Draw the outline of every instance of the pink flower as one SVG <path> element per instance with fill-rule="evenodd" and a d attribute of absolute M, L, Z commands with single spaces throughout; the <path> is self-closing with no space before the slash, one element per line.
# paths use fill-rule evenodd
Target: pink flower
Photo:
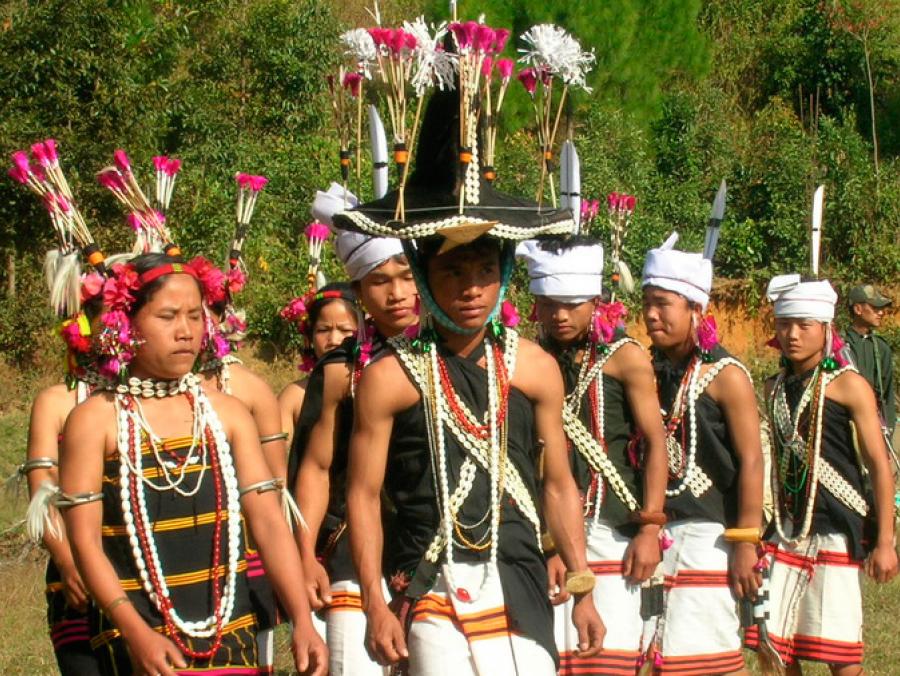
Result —
<path fill-rule="evenodd" d="M 101 376 L 109 380 L 113 380 L 117 379 L 121 368 L 121 365 L 118 359 L 114 358 L 104 359 L 99 360 L 99 365 L 98 370 Z"/>
<path fill-rule="evenodd" d="M 307 309 L 303 297 L 298 297 L 293 299 L 281 310 L 280 314 L 282 318 L 288 321 L 296 321 L 307 314 Z"/>
<path fill-rule="evenodd" d="M 268 182 L 268 180 L 265 176 L 259 175 L 254 175 L 249 177 L 250 181 L 249 182 L 250 189 L 254 192 L 260 192 L 265 186 Z"/>
<path fill-rule="evenodd" d="M 712 314 L 707 314 L 700 322 L 697 328 L 697 343 L 701 350 L 705 352 L 711 351 L 718 345 L 719 341 L 717 330 L 717 325 L 715 319 Z"/>
<path fill-rule="evenodd" d="M 83 276 L 81 282 L 81 297 L 83 302 L 87 301 L 95 297 L 102 292 L 105 281 L 103 276 L 96 272 L 92 272 Z"/>
<path fill-rule="evenodd" d="M 389 34 L 389 30 L 384 28 L 377 27 L 368 29 L 368 31 L 372 39 L 376 46 L 380 46 L 385 44 L 388 38 Z"/>
<path fill-rule="evenodd" d="M 500 315 L 501 321 L 504 326 L 511 328 L 516 326 L 520 323 L 521 319 L 514 304 L 508 300 L 504 300 L 501 306 Z"/>
<path fill-rule="evenodd" d="M 243 172 L 239 172 L 235 174 L 235 179 L 240 189 L 245 189 L 249 187 L 250 175 Z"/>
<path fill-rule="evenodd" d="M 345 89 L 349 90 L 350 94 L 355 97 L 359 96 L 362 77 L 361 73 L 353 72 L 349 72 L 345 74 L 342 84 Z"/>
<path fill-rule="evenodd" d="M 120 173 L 114 169 L 110 168 L 97 173 L 97 181 L 103 186 L 113 191 L 124 191 L 125 187 L 124 181 Z"/>
<path fill-rule="evenodd" d="M 467 42 L 469 46 L 476 46 L 476 42 L 479 28 L 481 24 L 475 21 L 471 20 L 463 24 Z"/>
<path fill-rule="evenodd" d="M 113 273 L 104 284 L 103 291 L 104 305 L 114 311 L 120 311 L 131 305 L 134 300 L 134 293 L 139 285 L 138 274 L 132 267 L 120 264 L 113 267 Z"/>
<path fill-rule="evenodd" d="M 482 65 L 482 76 L 485 78 L 490 78 L 493 66 L 493 61 L 492 57 L 488 56 L 483 59 Z"/>
<path fill-rule="evenodd" d="M 449 25 L 450 32 L 451 30 L 457 43 L 459 49 L 463 50 L 468 48 L 470 44 L 465 27 L 461 22 L 454 22 Z"/>
<path fill-rule="evenodd" d="M 40 142 L 32 145 L 31 150 L 32 156 L 39 164 L 45 168 L 51 166 L 51 161 L 44 144 Z"/>
<path fill-rule="evenodd" d="M 154 156 L 152 159 L 155 168 L 157 172 L 161 172 L 165 170 L 166 165 L 168 161 L 168 156 Z"/>
<path fill-rule="evenodd" d="M 227 288 L 230 294 L 235 294 L 240 292 L 246 284 L 246 276 L 242 270 L 238 267 L 232 267 L 226 274 L 226 280 Z"/>
<path fill-rule="evenodd" d="M 607 197 L 608 211 L 612 212 L 618 209 L 619 199 L 620 194 L 617 192 L 611 192 Z"/>
<path fill-rule="evenodd" d="M 475 30 L 474 43 L 477 50 L 486 53 L 490 52 L 495 41 L 495 33 L 492 28 L 484 24 L 477 24 Z"/>
<path fill-rule="evenodd" d="M 586 221 L 590 219 L 591 205 L 589 200 L 586 199 L 581 201 L 580 206 L 580 213 L 582 221 Z"/>
<path fill-rule="evenodd" d="M 623 322 L 624 318 L 627 314 L 627 310 L 621 302 L 602 304 L 598 306 L 594 316 L 594 322 L 591 331 L 591 336 L 592 340 L 606 344 L 610 343 L 614 337 L 617 329 L 623 326 Z"/>
<path fill-rule="evenodd" d="M 514 63 L 512 59 L 500 59 L 496 61 L 496 67 L 501 77 L 504 81 L 508 81 L 512 75 L 514 67 Z"/>
<path fill-rule="evenodd" d="M 591 214 L 591 218 L 596 218 L 599 213 L 600 203 L 599 199 L 593 199 L 590 204 Z"/>
<path fill-rule="evenodd" d="M 182 165 L 182 160 L 175 158 L 169 158 L 163 170 L 166 175 L 170 177 L 173 177 L 179 173 Z"/>
<path fill-rule="evenodd" d="M 126 221 L 133 231 L 138 232 L 143 228 L 143 223 L 139 215 L 135 212 L 132 212 L 126 215 Z"/>
<path fill-rule="evenodd" d="M 510 36 L 510 30 L 503 28 L 499 28 L 494 31 L 494 38 L 493 51 L 498 54 L 503 51 Z"/>
<path fill-rule="evenodd" d="M 329 237 L 330 231 L 327 225 L 319 222 L 312 222 L 305 228 L 305 235 L 308 240 L 325 240 Z"/>
<path fill-rule="evenodd" d="M 89 352 L 91 348 L 91 342 L 89 337 L 82 335 L 80 325 L 77 319 L 65 324 L 61 329 L 61 335 L 65 343 L 72 351 L 84 354 Z"/>
<path fill-rule="evenodd" d="M 8 169 L 7 173 L 9 177 L 13 180 L 22 184 L 26 184 L 28 181 L 28 171 L 23 172 L 19 167 L 14 166 Z"/>
<path fill-rule="evenodd" d="M 405 33 L 405 48 L 411 51 L 416 49 L 417 45 L 417 39 L 413 34 L 409 33 Z"/>
<path fill-rule="evenodd" d="M 529 94 L 533 96 L 535 92 L 537 83 L 537 77 L 533 68 L 527 68 L 519 71 L 517 77 Z"/>
<path fill-rule="evenodd" d="M 14 165 L 22 172 L 26 174 L 30 174 L 31 170 L 28 155 L 23 151 L 16 151 L 11 155 L 11 159 Z"/>
<path fill-rule="evenodd" d="M 633 212 L 635 208 L 636 204 L 636 197 L 633 195 L 623 195 L 623 208 L 629 212 Z"/>
<path fill-rule="evenodd" d="M 43 143 L 45 152 L 48 159 L 51 164 L 57 163 L 58 159 L 57 144 L 56 140 L 52 138 L 47 138 Z"/>
<path fill-rule="evenodd" d="M 212 337 L 213 352 L 215 357 L 219 359 L 229 354 L 231 350 L 231 346 L 227 339 L 223 337 L 220 333 L 216 332 Z"/>
<path fill-rule="evenodd" d="M 832 327 L 832 341 L 831 350 L 832 356 L 840 367 L 848 366 L 848 362 L 842 351 L 845 346 L 845 344 L 836 328 Z"/>
<path fill-rule="evenodd" d="M 674 542 L 674 538 L 671 537 L 666 531 L 662 531 L 659 536 L 660 542 L 660 548 L 664 551 L 670 548 Z"/>
<path fill-rule="evenodd" d="M 204 300 L 211 305 L 218 303 L 225 300 L 226 291 L 225 287 L 226 281 L 226 276 L 220 269 L 207 259 L 201 256 L 197 256 L 191 260 L 188 264 L 195 272 L 203 289 Z"/>
<path fill-rule="evenodd" d="M 114 161 L 116 165 L 123 174 L 127 174 L 131 172 L 131 168 L 130 161 L 125 151 L 121 149 L 114 150 Z"/>

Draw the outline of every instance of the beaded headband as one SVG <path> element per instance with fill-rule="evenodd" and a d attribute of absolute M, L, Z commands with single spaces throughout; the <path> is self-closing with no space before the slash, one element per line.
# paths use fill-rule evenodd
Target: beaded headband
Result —
<path fill-rule="evenodd" d="M 161 277 L 171 274 L 187 274 L 195 279 L 199 279 L 197 272 L 189 264 L 177 263 L 167 263 L 141 274 L 139 278 L 139 288 L 143 287 Z"/>

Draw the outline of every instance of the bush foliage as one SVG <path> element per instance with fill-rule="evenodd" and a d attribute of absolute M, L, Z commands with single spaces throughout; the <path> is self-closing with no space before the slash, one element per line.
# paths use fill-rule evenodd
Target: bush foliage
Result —
<path fill-rule="evenodd" d="M 752 299 L 769 273 L 806 268 L 810 197 L 817 184 L 827 185 L 823 272 L 839 280 L 893 281 L 900 270 L 900 140 L 894 123 L 900 114 L 900 20 L 896 0 L 688 0 L 558 3 L 502 0 L 490 4 L 486 21 L 522 32 L 535 22 L 552 21 L 567 27 L 598 55 L 592 93 L 577 92 L 567 115 L 582 158 L 585 197 L 600 197 L 613 190 L 636 193 L 639 205 L 625 247 L 626 260 L 637 275 L 645 251 L 677 228 L 685 247 L 700 248 L 711 199 L 722 177 L 729 182 L 728 208 L 717 255 L 717 274 L 749 280 Z M 276 311 L 305 285 L 306 253 L 302 235 L 313 194 L 338 176 L 337 154 L 324 78 L 341 56 L 336 37 L 345 28 L 370 22 L 361 4 L 321 0 L 135 0 L 98 3 L 91 0 L 0 1 L 0 78 L 5 84 L 0 106 L 0 138 L 7 153 L 49 136 L 59 139 L 64 167 L 94 231 L 108 253 L 127 248 L 130 234 L 115 203 L 92 179 L 118 146 L 127 149 L 149 185 L 152 155 L 167 153 L 184 159 L 169 218 L 184 251 L 223 259 L 233 225 L 234 172 L 264 173 L 271 181 L 261 197 L 245 252 L 252 280 L 241 301 L 249 308 L 252 332 L 280 350 L 291 337 Z M 36 268 L 53 239 L 41 208 L 11 181 L 0 182 L 0 245 L 6 258 L 5 283 L 15 271 L 17 292 L 0 298 L 0 350 L 19 362 L 34 358 L 36 341 L 21 341 L 22 334 L 47 335 L 52 322 Z M 499 155 L 499 187 L 514 193 L 537 183 L 537 149 L 524 92 L 514 82 Z M 435 19 L 446 12 L 446 2 L 399 0 L 380 4 L 385 24 L 422 12 Z M 880 142 L 880 171 L 875 170 L 863 46 L 869 51 L 875 78 L 875 119 Z M 875 16 L 865 46 L 846 16 Z M 460 14 L 485 12 L 484 3 L 460 2 Z M 329 278 L 341 275 L 330 254 L 324 268 Z"/>

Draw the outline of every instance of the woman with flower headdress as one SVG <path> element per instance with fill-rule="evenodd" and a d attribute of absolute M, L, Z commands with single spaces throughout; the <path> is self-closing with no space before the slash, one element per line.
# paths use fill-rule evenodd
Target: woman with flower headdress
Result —
<path fill-rule="evenodd" d="M 333 248 L 350 278 L 352 290 L 370 316 L 370 320 L 359 323 L 355 341 L 346 341 L 320 358 L 311 373 L 292 444 L 289 475 L 292 479 L 298 503 L 308 521 L 310 530 L 296 533 L 304 564 L 310 605 L 324 615 L 326 636 L 331 657 L 330 672 L 336 676 L 343 674 L 380 676 L 384 669 L 370 657 L 365 648 L 365 617 L 362 611 L 359 584 L 350 558 L 346 518 L 346 488 L 349 438 L 354 424 L 354 399 L 355 385 L 364 369 L 384 354 L 386 337 L 397 335 L 416 321 L 416 294 L 411 272 L 399 241 L 389 238 L 375 238 L 357 233 L 339 232 Z M 330 193 L 320 193 L 313 208 L 314 215 L 324 223 L 331 223 Z"/>
<path fill-rule="evenodd" d="M 842 342 L 832 323 L 837 295 L 827 280 L 801 280 L 800 275 L 781 275 L 770 280 L 767 297 L 774 303 L 775 337 L 771 343 L 782 352 L 782 371 L 766 381 L 766 403 L 772 431 L 772 489 L 775 511 L 765 545 L 770 578 L 769 609 L 765 636 L 748 629 L 747 644 L 759 650 L 761 642 L 776 649 L 790 674 L 801 674 L 800 660 L 825 662 L 835 676 L 855 676 L 863 673 L 861 574 L 863 570 L 878 583 L 886 583 L 897 574 L 898 562 L 894 538 L 893 482 L 885 443 L 881 433 L 877 402 L 866 380 L 841 355 Z M 865 480 L 863 462 L 870 478 Z"/>
<path fill-rule="evenodd" d="M 655 377 L 649 356 L 624 330 L 625 306 L 602 301 L 603 246 L 586 236 L 523 243 L 516 252 L 527 263 L 531 291 L 535 297 L 534 316 L 543 334 L 542 346 L 557 359 L 567 387 L 563 419 L 569 443 L 571 465 L 582 496 L 588 564 L 597 581 L 592 595 L 607 628 L 603 652 L 589 659 L 577 656 L 578 636 L 571 621 L 570 595 L 565 591 L 565 569 L 558 556 L 549 549 L 550 595 L 556 605 L 555 637 L 561 658 L 560 674 L 598 675 L 633 673 L 638 663 L 642 630 L 641 609 L 641 585 L 653 575 L 661 559 L 660 532 L 667 519 L 663 510 L 667 478 L 663 426 L 655 396 Z M 638 435 L 643 438 L 642 452 L 638 453 Z"/>
<path fill-rule="evenodd" d="M 277 501 L 278 483 L 265 462 L 252 416 L 239 401 L 216 391 L 206 391 L 192 371 L 204 337 L 205 324 L 200 283 L 192 267 L 164 254 L 146 254 L 113 269 L 104 287 L 104 329 L 99 338 L 101 369 L 118 375 L 119 383 L 111 392 L 93 396 L 74 410 L 66 423 L 59 507 L 63 508 L 76 564 L 98 608 L 92 614 L 92 641 L 105 673 L 173 676 L 200 670 L 223 675 L 257 673 L 256 621 L 247 590 L 243 521 L 250 527 L 272 582 L 293 624 L 291 643 L 297 669 L 317 674 L 326 673 L 326 650 L 310 624 L 308 603 L 295 582 L 303 577 L 302 567 Z"/>
<path fill-rule="evenodd" d="M 739 619 L 735 599 L 755 599 L 761 580 L 757 549 L 761 533 L 763 490 L 763 466 L 758 413 L 752 381 L 746 368 L 718 343 L 713 315 L 706 314 L 712 282 L 712 246 L 705 255 L 675 250 L 676 232 L 660 247 L 648 252 L 643 271 L 643 319 L 653 346 L 652 352 L 660 405 L 664 416 L 669 480 L 666 495 L 662 570 L 666 578 L 666 592 L 649 611 L 657 616 L 646 639 L 648 667 L 662 673 L 726 674 L 746 673 L 741 648 Z"/>
<path fill-rule="evenodd" d="M 281 316 L 287 320 L 295 323 L 303 339 L 302 359 L 299 369 L 308 375 L 319 359 L 342 344 L 344 340 L 356 334 L 362 319 L 356 295 L 348 283 L 339 282 L 325 285 L 317 291 L 294 299 L 282 310 Z M 282 427 L 288 435 L 286 442 L 289 448 L 292 442 L 294 429 L 299 418 L 308 382 L 308 376 L 285 385 L 278 398 L 282 419 Z"/>

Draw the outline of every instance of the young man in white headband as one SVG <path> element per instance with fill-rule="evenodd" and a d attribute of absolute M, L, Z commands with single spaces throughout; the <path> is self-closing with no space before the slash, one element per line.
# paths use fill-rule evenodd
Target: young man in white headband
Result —
<path fill-rule="evenodd" d="M 548 561 L 551 595 L 555 604 L 555 637 L 561 660 L 560 674 L 615 674 L 635 671 L 641 652 L 641 584 L 652 575 L 661 559 L 659 536 L 666 519 L 663 509 L 666 481 L 665 437 L 656 398 L 654 373 L 648 353 L 624 332 L 625 308 L 619 303 L 602 302 L 603 246 L 583 236 L 567 240 L 525 241 L 516 252 L 527 263 L 531 292 L 535 298 L 535 316 L 543 335 L 542 346 L 558 360 L 567 387 L 563 418 L 570 446 L 570 463 L 583 500 L 588 565 L 595 575 L 594 600 L 607 629 L 602 653 L 588 659 L 577 655 L 578 636 L 572 623 L 570 595 L 565 592 L 565 568 L 559 556 L 552 553 Z"/>
<path fill-rule="evenodd" d="M 659 673 L 745 674 L 735 599 L 754 598 L 761 580 L 756 568 L 762 514 L 763 470 L 759 422 L 752 381 L 745 367 L 718 344 L 714 319 L 706 313 L 712 281 L 712 262 L 699 254 L 675 250 L 676 233 L 662 247 L 649 251 L 643 270 L 643 318 L 653 346 L 653 358 L 666 428 L 669 478 L 665 511 L 668 517 L 664 532 L 663 566 L 668 588 L 655 627 L 645 638 Z"/>
<path fill-rule="evenodd" d="M 334 675 L 381 676 L 385 670 L 368 656 L 365 645 L 366 618 L 362 611 L 359 586 L 349 555 L 345 502 L 348 442 L 353 425 L 353 391 L 362 369 L 385 350 L 384 341 L 417 321 L 415 283 L 399 240 L 339 230 L 335 236 L 334 249 L 370 319 L 362 326 L 355 343 L 348 342 L 325 355 L 311 373 L 292 448 L 292 472 L 298 503 L 309 525 L 308 531 L 296 531 L 306 571 L 310 605 L 315 610 L 324 609 L 327 642 L 330 646 L 330 673 Z M 312 213 L 320 221 L 330 225 L 334 207 L 340 210 L 343 200 L 329 193 L 319 193 Z M 347 193 L 351 205 L 356 203 L 355 197 Z"/>
<path fill-rule="evenodd" d="M 759 648 L 760 639 L 778 652 L 791 674 L 801 674 L 799 660 L 825 662 L 836 676 L 863 674 L 862 611 L 860 575 L 862 568 L 880 584 L 889 581 L 897 572 L 897 555 L 894 547 L 893 484 L 874 394 L 865 379 L 840 355 L 840 340 L 832 326 L 837 295 L 827 280 L 802 282 L 799 275 L 781 275 L 771 280 L 767 295 L 774 304 L 775 344 L 782 351 L 782 371 L 766 382 L 766 400 L 772 434 L 772 489 L 775 512 L 766 547 L 771 582 L 769 616 L 764 637 L 752 630 L 747 633 L 748 646 Z M 860 457 L 868 468 L 871 493 L 864 478 Z"/>

